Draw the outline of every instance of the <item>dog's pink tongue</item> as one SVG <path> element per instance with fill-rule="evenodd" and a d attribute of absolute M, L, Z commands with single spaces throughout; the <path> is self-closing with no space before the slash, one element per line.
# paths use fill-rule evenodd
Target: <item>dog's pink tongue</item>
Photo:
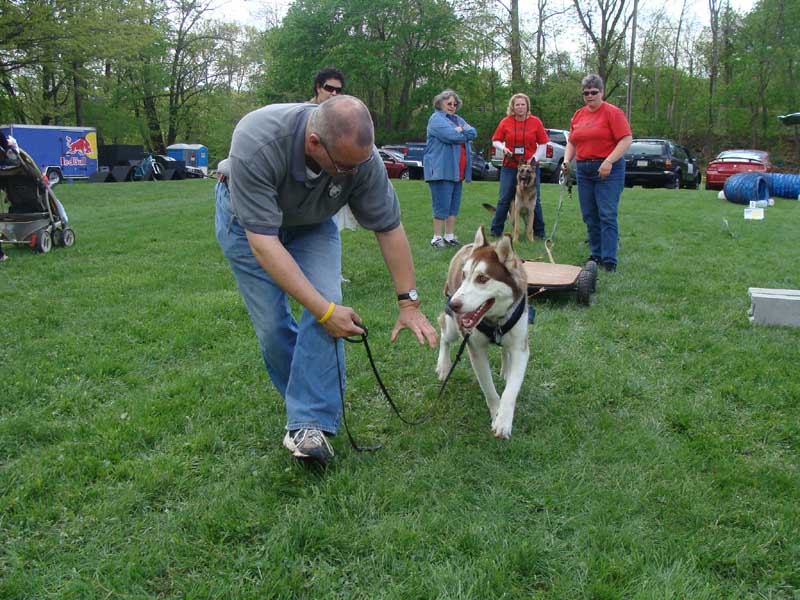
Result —
<path fill-rule="evenodd" d="M 491 307 L 494 303 L 494 299 L 490 299 L 479 307 L 477 310 L 461 315 L 459 322 L 463 330 L 464 329 L 472 329 L 478 324 L 483 316 Z"/>

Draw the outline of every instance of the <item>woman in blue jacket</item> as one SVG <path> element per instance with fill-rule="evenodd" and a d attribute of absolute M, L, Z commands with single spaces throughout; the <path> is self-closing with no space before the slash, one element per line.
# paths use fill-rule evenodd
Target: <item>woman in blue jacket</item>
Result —
<path fill-rule="evenodd" d="M 456 246 L 461 245 L 454 233 L 456 217 L 460 208 L 463 181 L 471 182 L 471 142 L 477 135 L 476 129 L 455 113 L 461 105 L 460 97 L 452 90 L 445 90 L 436 96 L 433 101 L 435 110 L 429 120 L 427 127 L 427 142 L 423 157 L 424 177 L 430 188 L 432 199 L 433 223 L 433 237 L 430 244 L 435 248 L 443 248 L 449 245 Z"/>

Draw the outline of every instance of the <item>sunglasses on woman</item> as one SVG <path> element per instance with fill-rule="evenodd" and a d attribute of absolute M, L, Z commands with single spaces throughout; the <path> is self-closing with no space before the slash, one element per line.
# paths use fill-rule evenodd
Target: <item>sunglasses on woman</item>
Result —
<path fill-rule="evenodd" d="M 582 92 L 584 97 L 585 96 L 595 96 L 601 93 L 600 92 L 599 90 L 585 90 Z"/>
<path fill-rule="evenodd" d="M 324 90 L 332 94 L 336 93 L 337 94 L 341 94 L 343 90 L 343 87 L 338 87 L 328 84 L 324 84 L 322 87 Z"/>

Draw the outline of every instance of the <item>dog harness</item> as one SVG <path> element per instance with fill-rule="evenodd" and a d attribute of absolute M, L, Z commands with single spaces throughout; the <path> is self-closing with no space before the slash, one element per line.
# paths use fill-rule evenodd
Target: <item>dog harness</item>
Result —
<path fill-rule="evenodd" d="M 515 326 L 525 310 L 525 297 L 523 296 L 514 309 L 506 321 L 501 325 L 483 319 L 477 324 L 477 329 L 486 336 L 495 345 L 502 346 L 502 338 L 507 333 Z M 455 314 L 449 306 L 450 297 L 448 295 L 445 307 L 445 313 L 455 318 Z"/>

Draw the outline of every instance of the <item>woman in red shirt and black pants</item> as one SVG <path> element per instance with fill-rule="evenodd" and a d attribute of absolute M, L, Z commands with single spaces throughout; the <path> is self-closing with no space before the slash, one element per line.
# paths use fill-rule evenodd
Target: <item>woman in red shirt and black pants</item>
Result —
<path fill-rule="evenodd" d="M 603 100 L 604 81 L 598 75 L 590 74 L 581 81 L 585 106 L 579 109 L 573 116 L 562 168 L 566 171 L 573 156 L 577 159 L 576 177 L 583 220 L 587 227 L 590 255 L 589 259 L 602 265 L 606 271 L 616 271 L 619 234 L 617 218 L 620 198 L 624 186 L 625 166 L 624 154 L 632 142 L 631 128 L 623 111 Z"/>
<path fill-rule="evenodd" d="M 545 152 L 549 138 L 540 119 L 530 114 L 530 101 L 527 95 L 519 93 L 512 96 L 509 103 L 506 117 L 501 120 L 493 136 L 493 146 L 503 152 L 503 162 L 500 172 L 500 185 L 498 203 L 491 227 L 491 234 L 496 237 L 502 236 L 507 215 L 511 202 L 515 198 L 517 169 L 521 161 L 536 161 L 531 163 L 536 169 L 536 183 L 537 201 L 534 213 L 533 235 L 541 238 L 545 237 L 545 226 L 541 206 L 539 160 Z"/>

